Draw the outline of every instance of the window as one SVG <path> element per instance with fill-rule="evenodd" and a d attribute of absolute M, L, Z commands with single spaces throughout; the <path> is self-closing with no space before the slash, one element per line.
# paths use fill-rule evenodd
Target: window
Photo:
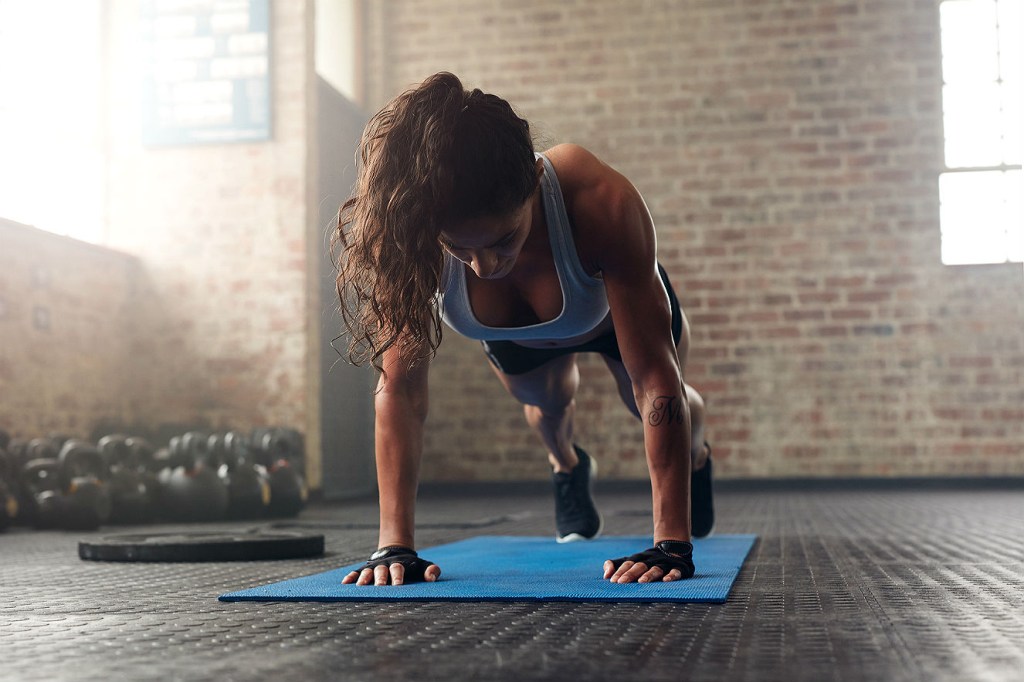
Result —
<path fill-rule="evenodd" d="M 101 149 L 101 0 L 0 0 L 0 217 L 97 243 L 102 237 L 103 189 L 103 159 Z"/>
<path fill-rule="evenodd" d="M 939 178 L 942 261 L 947 264 L 1024 262 L 1024 213 L 1021 200 L 1024 189 L 1022 169 L 1021 55 L 1020 44 L 1024 36 L 1020 13 L 1024 0 L 943 0 L 940 5 L 946 171 Z"/>

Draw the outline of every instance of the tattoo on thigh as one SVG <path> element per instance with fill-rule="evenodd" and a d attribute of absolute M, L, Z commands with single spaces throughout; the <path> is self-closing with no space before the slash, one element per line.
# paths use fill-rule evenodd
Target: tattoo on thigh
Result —
<path fill-rule="evenodd" d="M 649 415 L 649 424 L 655 427 L 665 424 L 682 424 L 684 420 L 681 401 L 677 396 L 659 396 L 652 402 L 652 410 Z"/>

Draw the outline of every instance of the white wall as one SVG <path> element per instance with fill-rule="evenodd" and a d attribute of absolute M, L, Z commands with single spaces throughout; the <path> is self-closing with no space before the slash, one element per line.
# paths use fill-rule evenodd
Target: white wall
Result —
<path fill-rule="evenodd" d="M 315 67 L 318 74 L 351 101 L 361 103 L 361 85 L 359 76 L 360 62 L 356 54 L 359 48 L 361 15 L 358 5 L 360 0 L 315 0 Z"/>

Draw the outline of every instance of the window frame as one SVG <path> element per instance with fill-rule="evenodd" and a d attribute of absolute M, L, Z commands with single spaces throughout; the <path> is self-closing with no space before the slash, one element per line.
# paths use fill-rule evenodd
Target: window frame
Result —
<path fill-rule="evenodd" d="M 937 184 L 941 186 L 942 178 L 949 175 L 999 172 L 1004 174 L 1012 172 L 1022 172 L 1022 163 L 1007 163 L 1005 153 L 1003 163 L 991 165 L 950 165 L 948 158 L 948 145 L 946 89 L 949 84 L 945 67 L 946 52 L 942 45 L 942 23 L 940 18 L 940 86 L 942 107 L 941 111 L 943 154 L 942 170 L 938 174 Z M 1002 44 L 1003 33 L 1000 22 L 1000 2 L 1018 2 L 1022 0 L 990 0 L 995 9 L 994 14 L 996 43 L 994 47 L 996 64 L 996 77 L 994 81 L 975 81 L 976 83 L 995 84 L 1000 90 L 1006 86 Z M 943 257 L 943 265 L 978 265 L 1016 263 L 1024 261 L 1024 253 L 1015 254 L 1011 242 L 1012 235 L 1008 232 L 1002 249 L 1004 256 L 1002 261 L 979 260 L 947 262 Z M 1006 98 L 1001 96 L 999 102 L 1000 139 L 1002 149 L 1006 147 L 1007 118 L 1005 114 Z M 981 0 L 940 0 L 937 7 L 941 19 L 943 6 L 955 3 L 976 2 Z M 947 232 L 942 220 L 942 202 L 940 189 L 940 240 L 946 239 Z M 1024 243 L 1024 219 L 1017 225 L 1022 234 L 1017 238 Z M 1012 229 L 1012 225 L 1008 223 L 1007 230 Z M 945 250 L 940 246 L 940 253 Z"/>

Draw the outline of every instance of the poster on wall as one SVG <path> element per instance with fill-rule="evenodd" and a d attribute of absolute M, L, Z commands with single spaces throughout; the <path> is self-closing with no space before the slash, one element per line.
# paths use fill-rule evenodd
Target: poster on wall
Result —
<path fill-rule="evenodd" d="M 141 3 L 140 30 L 143 59 L 142 126 L 143 143 L 148 146 L 170 146 L 195 144 L 262 141 L 271 138 L 270 0 L 146 0 Z"/>

